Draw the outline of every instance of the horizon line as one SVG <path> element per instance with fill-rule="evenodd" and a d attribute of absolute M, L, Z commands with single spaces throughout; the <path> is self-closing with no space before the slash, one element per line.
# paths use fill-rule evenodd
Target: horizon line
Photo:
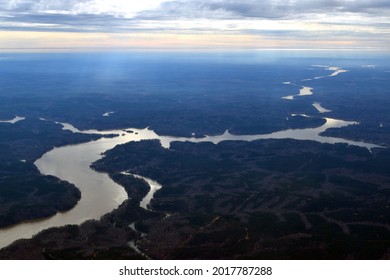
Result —
<path fill-rule="evenodd" d="M 176 48 L 172 47 L 167 48 L 155 47 L 147 47 L 143 48 L 137 47 L 43 47 L 45 48 L 37 47 L 31 47 L 9 48 L 0 47 L 0 52 L 23 52 L 54 51 L 52 52 L 61 51 L 69 51 L 92 52 L 98 52 L 102 51 L 106 52 L 113 51 L 111 52 L 120 51 L 135 51 L 139 52 L 162 51 L 166 51 L 185 52 L 189 51 L 196 52 L 229 52 L 252 51 L 309 51 L 313 52 L 328 51 L 349 52 L 360 51 L 388 53 L 390 54 L 390 49 L 384 48 L 367 47 L 345 48 L 275 48 L 222 48 L 200 47 L 195 48 L 187 47 L 186 48 L 180 47 Z"/>

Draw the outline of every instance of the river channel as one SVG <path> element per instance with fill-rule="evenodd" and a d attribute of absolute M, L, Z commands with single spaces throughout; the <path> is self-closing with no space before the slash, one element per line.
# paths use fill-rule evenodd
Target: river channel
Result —
<path fill-rule="evenodd" d="M 142 129 L 129 128 L 121 130 L 102 131 L 92 130 L 80 131 L 71 124 L 61 123 L 63 129 L 72 131 L 73 133 L 100 134 L 104 138 L 86 143 L 55 148 L 42 156 L 34 163 L 43 175 L 52 175 L 60 179 L 74 184 L 81 192 L 81 198 L 75 207 L 68 211 L 46 218 L 24 222 L 15 225 L 0 229 L 0 248 L 4 247 L 19 239 L 30 238 L 44 229 L 72 224 L 79 224 L 91 219 L 98 219 L 103 215 L 112 211 L 127 199 L 127 195 L 123 187 L 111 180 L 107 174 L 97 172 L 90 168 L 90 164 L 101 158 L 104 152 L 124 143 L 155 139 L 161 142 L 162 147 L 169 148 L 172 141 L 200 143 L 205 142 L 211 142 L 216 144 L 222 141 L 251 141 L 263 139 L 285 139 L 308 140 L 329 144 L 342 143 L 366 148 L 370 150 L 374 148 L 382 148 L 378 145 L 339 138 L 323 136 L 320 134 L 331 128 L 339 128 L 359 124 L 355 122 L 328 118 L 324 118 L 325 124 L 317 128 L 297 129 L 291 129 L 268 134 L 248 135 L 235 135 L 227 131 L 223 135 L 205 136 L 201 138 L 164 136 L 157 135 L 154 131 L 148 128 Z M 140 206 L 146 209 L 155 192 L 162 187 L 151 179 L 135 174 L 130 175 L 144 179 L 150 185 L 151 190 L 142 201 Z M 304 87 L 301 91 L 301 95 L 312 94 L 312 88 Z M 330 68 L 330 70 L 340 71 L 336 74 L 342 73 L 340 68 Z M 305 94 L 302 94 L 302 90 L 306 90 Z M 48 121 L 42 118 L 41 121 Z"/>

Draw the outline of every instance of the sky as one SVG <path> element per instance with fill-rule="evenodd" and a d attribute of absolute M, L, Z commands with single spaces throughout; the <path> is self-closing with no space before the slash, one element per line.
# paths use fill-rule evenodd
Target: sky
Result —
<path fill-rule="evenodd" d="M 390 0 L 227 0 L 70 0 L 0 0 L 0 51 L 13 51 L 27 49 L 197 49 L 354 49 L 390 51 Z"/>

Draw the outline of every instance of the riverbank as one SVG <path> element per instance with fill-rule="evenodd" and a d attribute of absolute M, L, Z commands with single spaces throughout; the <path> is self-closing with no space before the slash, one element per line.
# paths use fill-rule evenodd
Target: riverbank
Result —
<path fill-rule="evenodd" d="M 152 203 L 151 207 L 164 213 L 169 212 L 175 212 L 180 216 L 170 216 L 166 219 L 143 219 L 136 221 L 136 225 L 146 231 L 152 233 L 145 239 L 141 240 L 142 251 L 157 249 L 155 239 L 161 237 L 153 226 L 159 224 L 158 229 L 164 229 L 168 232 L 164 236 L 167 247 L 165 251 L 161 248 L 156 251 L 146 253 L 156 258 L 173 258 L 179 254 L 174 249 L 171 253 L 170 245 L 175 244 L 175 248 L 187 249 L 180 244 L 188 245 L 186 239 L 183 241 L 182 236 L 193 237 L 204 233 L 204 228 L 208 229 L 222 221 L 229 224 L 228 219 L 242 219 L 241 215 L 247 215 L 249 213 L 242 213 L 240 205 L 234 205 L 242 194 L 249 199 L 255 194 L 250 192 L 244 194 L 247 184 L 246 180 L 239 186 L 232 186 L 232 189 L 240 188 L 226 195 L 237 198 L 232 207 L 227 201 L 221 201 L 219 197 L 214 196 L 216 206 L 207 199 L 207 194 L 212 194 L 215 188 L 214 183 L 223 182 L 229 182 L 229 176 L 236 176 L 246 178 L 249 174 L 242 174 L 236 170 L 240 165 L 231 164 L 214 170 L 213 159 L 203 158 L 198 160 L 208 170 L 196 170 L 192 173 L 186 175 L 186 179 L 180 178 L 180 171 L 177 166 L 170 166 L 177 172 L 166 179 L 159 171 L 169 166 L 169 162 L 164 162 L 165 157 L 159 158 L 159 154 L 167 152 L 168 159 L 176 153 L 177 141 L 192 147 L 187 151 L 190 155 L 192 150 L 196 150 L 195 154 L 188 157 L 183 153 L 176 161 L 184 170 L 194 164 L 197 168 L 197 161 L 193 159 L 205 152 L 190 145 L 199 145 L 201 149 L 210 146 L 224 147 L 227 141 L 234 146 L 239 142 L 244 142 L 242 147 L 237 149 L 241 152 L 254 144 L 280 140 L 288 146 L 294 139 L 313 144 L 332 144 L 338 152 L 342 152 L 350 146 L 356 146 L 366 149 L 359 149 L 352 157 L 367 157 L 368 151 L 376 155 L 376 148 L 382 148 L 382 146 L 361 141 L 355 141 L 332 137 L 323 136 L 330 129 L 358 126 L 359 122 L 330 118 L 313 117 L 307 114 L 290 114 L 286 119 L 286 124 L 292 119 L 299 119 L 299 125 L 310 120 L 311 126 L 303 128 L 281 130 L 267 134 L 238 135 L 227 130 L 222 134 L 196 137 L 195 133 L 190 137 L 179 137 L 159 135 L 150 128 L 136 129 L 130 128 L 122 130 L 105 131 L 91 130 L 81 130 L 70 124 L 58 122 L 54 124 L 61 125 L 63 131 L 69 131 L 74 134 L 111 136 L 107 138 L 91 141 L 87 143 L 56 148 L 45 154 L 35 164 L 43 174 L 52 175 L 77 185 L 82 193 L 82 198 L 75 208 L 69 211 L 41 221 L 33 221 L 15 226 L 10 230 L 0 231 L 1 240 L 8 244 L 14 240 L 6 238 L 28 238 L 42 230 L 54 226 L 74 229 L 70 224 L 81 224 L 81 235 L 86 234 L 82 225 L 87 224 L 87 229 L 101 227 L 100 222 L 84 222 L 91 219 L 97 220 L 103 215 L 117 208 L 128 198 L 120 185 L 114 182 L 104 173 L 97 173 L 90 168 L 91 163 L 101 171 L 109 173 L 114 176 L 118 173 L 129 172 L 127 173 L 146 175 L 162 183 L 164 187 L 157 193 L 157 197 Z M 160 150 L 152 149 L 157 153 L 149 155 L 150 159 L 154 158 L 152 170 L 142 170 L 145 166 L 145 158 L 140 162 L 134 158 L 132 164 L 139 162 L 136 167 L 120 160 L 123 155 L 126 161 L 130 156 L 126 149 L 127 145 L 118 145 L 126 143 L 143 146 L 145 140 L 154 140 Z M 326 176 L 325 183 L 344 186 L 351 182 L 356 183 L 360 186 L 366 185 L 366 181 L 343 176 L 339 178 L 332 173 Z M 279 154 L 285 147 L 278 147 L 277 151 L 262 156 L 271 158 L 270 169 L 274 174 L 278 174 L 278 170 L 273 169 L 275 162 L 278 167 L 281 159 L 285 159 L 285 154 Z M 279 216 L 278 226 L 290 213 L 281 214 L 272 210 L 272 216 L 265 213 L 263 208 L 259 208 L 256 213 L 263 217 Z M 183 189 L 178 186 L 173 190 L 164 188 L 177 181 L 185 185 L 187 181 L 195 180 L 194 184 Z M 326 213 L 309 212 L 308 215 L 315 220 L 319 216 L 327 221 L 336 220 L 332 217 L 328 217 Z M 291 164 L 295 169 L 291 171 L 295 177 L 296 162 L 298 158 L 307 159 L 307 153 L 302 155 L 292 155 Z M 223 150 L 223 156 L 215 152 L 216 158 L 223 157 L 237 159 L 240 155 Z M 169 227 L 174 228 L 178 220 L 180 229 L 183 222 L 188 232 L 169 232 Z M 293 213 L 299 215 L 305 225 L 311 224 L 305 214 L 301 217 L 302 209 L 291 209 Z M 300 92 L 302 97 L 313 93 L 313 88 L 302 86 Z M 115 234 L 122 235 L 117 230 L 116 223 L 121 223 L 121 219 L 114 219 L 114 224 L 109 223 L 107 230 L 110 231 L 113 225 Z M 348 225 L 339 221 L 344 234 L 348 235 L 351 231 Z M 208 178 L 213 180 L 213 184 L 203 185 L 199 182 L 200 178 Z M 207 213 L 202 213 L 208 217 L 199 218 L 197 213 L 192 215 L 197 210 L 209 209 Z M 276 185 L 275 181 L 270 178 L 265 182 L 258 178 L 258 183 Z M 113 147 L 115 151 L 124 149 L 121 153 L 112 158 L 106 156 L 111 154 Z M 231 175 L 218 176 L 226 167 Z M 141 149 L 144 154 L 149 154 L 151 147 L 146 144 L 145 150 Z M 241 216 L 236 217 L 236 213 L 224 208 L 233 207 Z M 302 169 L 314 159 L 301 164 L 298 169 Z M 281 199 L 278 192 L 270 196 L 276 199 Z M 320 166 L 329 159 L 325 157 L 320 159 Z M 251 172 L 260 174 L 264 169 L 256 169 Z M 261 157 L 258 162 L 251 162 L 251 168 L 261 162 Z M 310 157 L 316 158 L 315 153 L 309 150 Z M 256 159 L 259 152 L 250 151 Z M 321 193 L 315 192 L 315 196 L 309 199 L 316 199 Z M 244 220 L 243 227 L 251 228 Z M 184 194 L 189 197 L 183 200 L 180 195 Z M 317 126 L 312 126 L 317 120 L 321 124 Z M 245 241 L 250 233 L 246 229 Z M 193 195 L 199 195 L 199 188 L 203 189 L 199 197 Z M 230 225 L 229 229 L 234 229 L 237 225 Z M 310 233 L 300 231 L 296 234 L 306 234 Z M 147 209 L 147 202 L 141 206 Z M 139 234 L 130 228 L 132 234 Z M 331 71 L 339 71 L 334 66 Z M 105 157 L 99 161 L 104 151 Z M 344 166 L 349 166 L 347 162 L 343 162 Z M 118 238 L 122 241 L 129 238 Z M 344 72 L 338 72 L 332 77 Z M 372 188 L 377 191 L 377 185 Z M 297 199 L 302 197 L 300 192 Z M 202 230 L 195 228 L 201 226 Z M 129 222 L 125 217 L 124 222 Z M 35 238 L 30 242 L 35 243 Z M 169 170 L 163 173 L 169 174 Z M 210 189 L 206 191 L 202 188 Z M 223 207 L 223 211 L 218 210 Z"/>
<path fill-rule="evenodd" d="M 117 183 L 122 185 L 130 198 L 126 200 L 116 209 L 110 213 L 105 215 L 98 220 L 92 220 L 84 222 L 80 225 L 69 225 L 57 228 L 51 228 L 43 231 L 31 239 L 25 240 L 19 240 L 10 246 L 0 250 L 0 259 L 106 259 L 144 259 L 144 257 L 129 247 L 129 242 L 140 237 L 138 232 L 132 229 L 129 225 L 137 221 L 152 218 L 160 219 L 160 214 L 147 211 L 139 206 L 140 202 L 150 189 L 148 185 L 145 181 L 121 174 L 116 174 L 111 177 Z"/>

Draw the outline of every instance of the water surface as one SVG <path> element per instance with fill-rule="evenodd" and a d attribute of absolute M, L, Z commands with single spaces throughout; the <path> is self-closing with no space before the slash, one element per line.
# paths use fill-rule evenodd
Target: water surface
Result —
<path fill-rule="evenodd" d="M 223 141 L 253 141 L 263 139 L 284 139 L 307 140 L 331 144 L 342 143 L 370 149 L 381 148 L 381 146 L 360 141 L 347 140 L 340 138 L 323 136 L 322 133 L 331 128 L 340 128 L 352 125 L 358 125 L 358 122 L 341 120 L 330 118 L 324 118 L 325 124 L 317 128 L 295 129 L 290 129 L 267 134 L 245 135 L 233 135 L 228 130 L 221 135 L 215 135 L 200 137 L 178 137 L 159 135 L 149 128 L 142 129 L 128 128 L 120 130 L 100 131 L 92 129 L 88 130 L 80 130 L 68 123 L 60 123 L 64 130 L 69 130 L 74 133 L 97 134 L 111 138 L 104 138 L 86 143 L 55 148 L 42 156 L 34 163 L 43 175 L 52 175 L 75 185 L 81 192 L 81 198 L 75 207 L 66 212 L 57 214 L 52 217 L 20 223 L 0 230 L 0 248 L 6 246 L 19 239 L 31 237 L 44 229 L 72 224 L 80 224 L 87 220 L 98 219 L 103 215 L 117 208 L 127 197 L 125 190 L 119 185 L 109 178 L 107 174 L 97 172 L 91 169 L 90 164 L 101 158 L 104 152 L 124 143 L 155 139 L 160 141 L 162 147 L 169 148 L 173 141 L 198 143 L 203 142 L 210 142 L 217 144 Z M 158 183 L 149 178 L 131 174 L 137 178 L 144 179 L 150 185 L 150 190 L 140 204 L 142 208 L 147 209 L 153 196 L 161 187 Z M 319 65 L 317 66 L 333 72 L 329 75 L 311 78 L 304 81 L 336 76 L 347 71 L 338 67 L 332 67 Z M 300 86 L 299 94 L 288 96 L 283 98 L 293 100 L 295 96 L 307 96 L 313 94 L 313 88 L 306 86 Z M 312 105 L 321 113 L 329 112 L 317 102 Z M 18 117 L 7 122 L 14 123 L 25 118 Z M 105 117 L 109 117 L 111 112 L 101 113 Z M 284 84 L 298 86 L 290 82 L 284 82 Z"/>

